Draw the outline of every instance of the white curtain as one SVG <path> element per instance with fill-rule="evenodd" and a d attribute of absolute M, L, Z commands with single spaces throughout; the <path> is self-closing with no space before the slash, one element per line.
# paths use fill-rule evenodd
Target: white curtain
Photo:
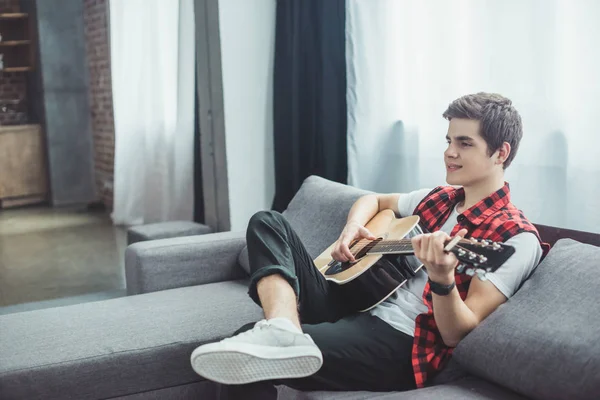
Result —
<path fill-rule="evenodd" d="M 111 63 L 115 132 L 114 202 L 113 220 L 115 224 L 129 225 L 172 220 L 189 220 L 193 219 L 194 111 L 194 90 L 195 43 L 193 0 L 110 0 Z"/>
<path fill-rule="evenodd" d="M 349 183 L 357 187 L 384 192 L 402 192 L 446 183 L 443 156 L 447 123 L 441 115 L 451 101 L 465 94 L 483 91 L 499 93 L 511 99 L 523 118 L 524 136 L 515 160 L 507 170 L 506 178 L 510 182 L 513 201 L 533 222 L 600 233 L 600 134 L 597 127 L 600 110 L 600 1 L 592 0 L 376 0 L 347 0 L 348 130 Z"/>

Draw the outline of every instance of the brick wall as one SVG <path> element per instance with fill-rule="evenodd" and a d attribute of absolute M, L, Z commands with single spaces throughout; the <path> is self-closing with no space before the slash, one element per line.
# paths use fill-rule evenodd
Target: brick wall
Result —
<path fill-rule="evenodd" d="M 84 0 L 84 12 L 86 44 L 89 72 L 91 117 L 94 145 L 95 176 L 97 189 L 103 203 L 110 209 L 113 203 L 114 149 L 114 126 L 111 77 L 110 72 L 110 54 L 108 16 L 108 0 Z"/>
<path fill-rule="evenodd" d="M 20 72 L 0 72 L 0 125 L 10 125 L 28 123 L 27 110 L 27 104 L 26 93 L 27 89 L 26 82 L 26 73 Z M 0 0 L 0 13 L 11 13 L 20 11 L 19 0 Z"/>

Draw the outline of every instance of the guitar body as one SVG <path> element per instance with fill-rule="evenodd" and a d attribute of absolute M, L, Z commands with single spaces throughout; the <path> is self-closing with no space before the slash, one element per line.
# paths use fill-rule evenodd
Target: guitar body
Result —
<path fill-rule="evenodd" d="M 398 270 L 395 266 L 388 262 L 377 263 L 381 258 L 382 254 L 374 254 L 361 256 L 360 251 L 361 246 L 365 246 L 369 241 L 359 241 L 351 244 L 350 248 L 356 256 L 357 261 L 353 264 L 334 261 L 331 256 L 335 243 L 330 246 L 320 255 L 314 261 L 315 266 L 327 280 L 340 285 L 343 291 L 348 293 L 345 297 L 351 299 L 353 308 L 362 312 L 369 310 L 386 299 L 407 281 L 406 273 Z M 376 237 L 388 240 L 401 240 L 418 224 L 419 216 L 412 216 L 400 219 L 396 218 L 392 210 L 384 210 L 375 215 L 365 227 Z"/>

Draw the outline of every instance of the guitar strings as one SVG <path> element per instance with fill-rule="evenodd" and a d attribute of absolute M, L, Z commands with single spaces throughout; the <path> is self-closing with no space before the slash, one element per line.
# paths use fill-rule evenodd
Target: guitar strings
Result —
<path fill-rule="evenodd" d="M 407 247 L 409 248 L 399 250 L 405 251 L 413 249 L 411 239 L 395 239 L 385 240 L 386 239 L 378 241 L 371 250 L 382 250 L 388 247 L 393 247 L 398 245 Z M 377 240 L 364 239 L 360 239 L 352 245 L 351 251 L 354 256 L 358 255 L 364 248 L 364 247 Z M 482 247 L 486 247 L 479 243 L 463 238 L 454 246 L 469 253 L 470 250 L 458 245 L 461 242 Z"/>

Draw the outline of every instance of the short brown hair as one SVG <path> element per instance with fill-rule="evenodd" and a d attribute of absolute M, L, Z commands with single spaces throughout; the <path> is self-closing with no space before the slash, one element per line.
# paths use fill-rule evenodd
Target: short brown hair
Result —
<path fill-rule="evenodd" d="M 444 118 L 450 121 L 453 118 L 461 118 L 481 121 L 481 135 L 487 144 L 488 150 L 489 157 L 502 146 L 503 142 L 508 142 L 511 147 L 511 151 L 508 157 L 505 161 L 503 167 L 505 169 L 510 165 L 516 154 L 523 134 L 521 117 L 517 111 L 512 105 L 512 101 L 498 94 L 481 92 L 479 93 L 466 95 L 457 99 L 451 103 L 447 109 L 443 114 Z"/>

